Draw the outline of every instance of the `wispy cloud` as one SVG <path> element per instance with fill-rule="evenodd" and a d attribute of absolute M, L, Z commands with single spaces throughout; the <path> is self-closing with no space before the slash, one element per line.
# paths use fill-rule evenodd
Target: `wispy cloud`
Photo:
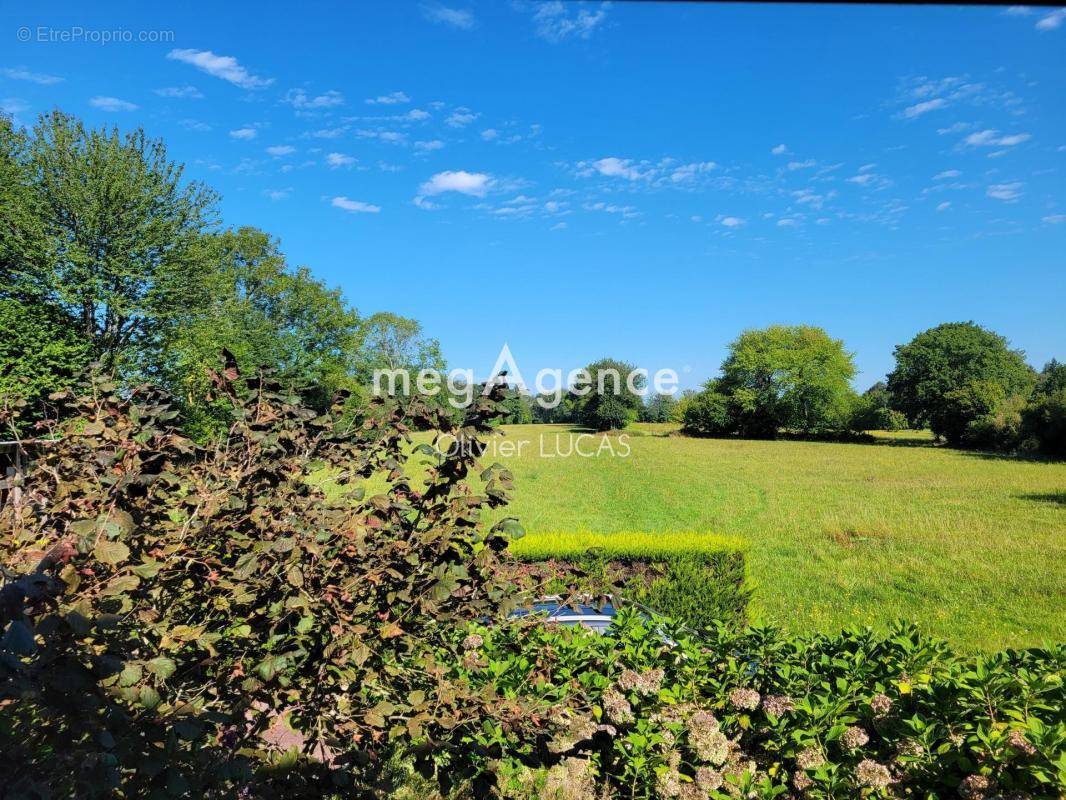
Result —
<path fill-rule="evenodd" d="M 105 96 L 97 96 L 90 99 L 90 105 L 101 110 L 109 112 L 128 112 L 138 110 L 138 105 L 115 97 Z"/>
<path fill-rule="evenodd" d="M 332 206 L 351 213 L 378 213 L 382 210 L 380 206 L 367 203 L 362 201 L 352 200 L 345 196 L 337 196 L 332 199 L 331 204 Z"/>
<path fill-rule="evenodd" d="M 173 49 L 167 55 L 167 59 L 176 60 L 191 65 L 210 75 L 229 82 L 243 89 L 252 90 L 264 88 L 272 84 L 274 80 L 260 77 L 251 73 L 232 56 L 217 55 L 211 51 L 203 51 L 191 49 Z"/>
<path fill-rule="evenodd" d="M 336 152 L 332 152 L 327 155 L 326 159 L 327 165 L 334 169 L 338 168 L 351 166 L 356 163 L 356 159 L 349 155 Z"/>
<path fill-rule="evenodd" d="M 988 129 L 968 135 L 964 140 L 965 145 L 976 147 L 994 146 L 999 147 L 1010 147 L 1025 142 L 1031 138 L 1030 134 L 1024 133 L 1005 135 L 1001 135 L 998 130 Z"/>
<path fill-rule="evenodd" d="M 273 157 L 278 158 L 290 155 L 296 152 L 296 148 L 289 145 L 274 145 L 266 148 L 266 152 Z"/>
<path fill-rule="evenodd" d="M 775 155 L 784 155 L 789 153 L 788 147 L 783 143 L 777 145 L 771 149 L 771 153 Z"/>
<path fill-rule="evenodd" d="M 462 128 L 477 119 L 479 115 L 465 108 L 458 108 L 445 121 L 448 126 L 456 128 Z"/>
<path fill-rule="evenodd" d="M 344 104 L 343 94 L 336 90 L 330 90 L 318 96 L 310 96 L 302 89 L 293 89 L 286 93 L 283 100 L 299 110 L 315 110 L 334 107 Z"/>
<path fill-rule="evenodd" d="M 537 4 L 533 16 L 536 34 L 549 42 L 558 42 L 571 38 L 588 39 L 606 20 L 610 2 L 602 2 L 593 10 L 576 3 L 566 4 L 558 0 Z"/>
<path fill-rule="evenodd" d="M 730 228 L 736 228 L 745 225 L 747 220 L 734 216 L 723 216 L 719 218 L 720 225 Z"/>
<path fill-rule="evenodd" d="M 952 169 L 943 171 L 933 176 L 933 180 L 942 180 L 960 177 L 962 175 L 961 171 Z"/>
<path fill-rule="evenodd" d="M 1061 8 L 1050 12 L 1037 21 L 1035 26 L 1037 30 L 1044 31 L 1048 31 L 1055 30 L 1062 26 L 1063 22 L 1066 21 L 1066 9 Z"/>
<path fill-rule="evenodd" d="M 1009 202 L 1013 202 L 1019 199 L 1022 195 L 1023 182 L 1017 181 L 1013 182 L 990 185 L 987 189 L 986 193 L 989 197 L 1003 201 Z"/>
<path fill-rule="evenodd" d="M 63 81 L 64 78 L 48 74 L 32 72 L 24 67 L 17 67 L 15 68 L 6 68 L 0 69 L 0 74 L 9 79 L 31 82 L 41 85 L 53 85 Z"/>
<path fill-rule="evenodd" d="M 188 85 L 181 87 L 166 87 L 153 90 L 157 96 L 175 99 L 202 99 L 204 96 L 202 92 L 194 86 Z"/>
<path fill-rule="evenodd" d="M 229 136 L 235 139 L 242 140 L 251 140 L 256 138 L 259 132 L 254 128 L 248 127 L 238 129 L 229 131 Z"/>
<path fill-rule="evenodd" d="M 265 189 L 262 194 L 272 201 L 279 201 L 288 198 L 292 190 L 291 186 L 284 189 Z"/>
<path fill-rule="evenodd" d="M 29 105 L 23 100 L 19 98 L 5 98 L 0 101 L 0 111 L 11 116 L 16 116 L 29 110 Z"/>
<path fill-rule="evenodd" d="M 374 98 L 369 98 L 364 101 L 368 104 L 374 105 L 376 104 L 389 105 L 410 103 L 411 98 L 402 91 L 397 91 L 384 95 L 380 95 Z"/>
<path fill-rule="evenodd" d="M 901 112 L 901 116 L 908 119 L 916 118 L 928 112 L 943 108 L 947 105 L 947 101 L 943 98 L 937 98 L 930 100 L 921 102 L 907 107 Z"/>
<path fill-rule="evenodd" d="M 475 27 L 476 23 L 475 17 L 471 11 L 459 9 L 434 4 L 432 5 L 422 5 L 421 10 L 424 18 L 432 22 L 464 30 L 469 30 Z"/>

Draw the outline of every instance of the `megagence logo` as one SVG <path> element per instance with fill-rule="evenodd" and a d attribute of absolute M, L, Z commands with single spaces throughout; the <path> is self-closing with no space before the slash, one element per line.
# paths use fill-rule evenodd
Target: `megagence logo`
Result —
<path fill-rule="evenodd" d="M 625 373 L 613 368 L 598 369 L 594 379 L 586 368 L 572 369 L 564 373 L 563 369 L 545 368 L 538 371 L 532 384 L 527 383 L 519 366 L 508 345 L 504 344 L 489 374 L 494 376 L 507 375 L 507 382 L 545 409 L 556 408 L 567 394 L 584 396 L 590 393 L 619 395 L 624 392 L 641 395 L 651 392 L 672 395 L 677 393 L 679 377 L 675 370 L 667 368 L 652 373 L 646 368 L 636 368 Z M 447 394 L 447 402 L 455 408 L 462 408 L 472 401 L 479 388 L 472 369 L 454 369 L 446 373 L 429 369 L 414 371 L 404 368 L 374 370 L 371 390 L 375 396 L 410 396 L 413 392 L 423 396 L 435 396 L 443 392 Z M 486 395 L 493 382 L 486 382 L 482 391 Z"/>

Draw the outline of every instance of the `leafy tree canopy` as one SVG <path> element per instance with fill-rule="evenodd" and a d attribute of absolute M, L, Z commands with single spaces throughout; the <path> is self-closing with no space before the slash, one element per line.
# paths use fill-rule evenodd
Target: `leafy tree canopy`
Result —
<path fill-rule="evenodd" d="M 910 342 L 895 349 L 896 367 L 887 378 L 895 409 L 904 413 L 914 425 L 929 425 L 934 433 L 956 444 L 965 441 L 967 424 L 989 411 L 996 398 L 1002 399 L 1016 395 L 1028 396 L 1035 383 L 1034 371 L 1025 363 L 1023 352 L 1011 349 L 1005 338 L 972 322 L 944 323 L 920 333 Z"/>

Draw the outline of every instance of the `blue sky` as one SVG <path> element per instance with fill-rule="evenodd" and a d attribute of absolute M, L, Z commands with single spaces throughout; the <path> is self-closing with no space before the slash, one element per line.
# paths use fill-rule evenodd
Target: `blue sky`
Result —
<path fill-rule="evenodd" d="M 605 354 L 681 373 L 683 386 L 696 386 L 716 372 L 728 343 L 741 329 L 778 322 L 820 324 L 855 351 L 862 389 L 892 369 L 892 346 L 939 322 L 972 318 L 1008 336 L 1038 366 L 1066 349 L 1066 13 L 1055 9 L 934 7 L 458 2 L 446 3 L 304 4 L 275 9 L 239 2 L 174 8 L 142 3 L 7 5 L 0 11 L 0 104 L 22 124 L 55 105 L 97 124 L 140 127 L 167 140 L 172 156 L 221 193 L 224 223 L 258 226 L 279 236 L 292 263 L 307 265 L 365 313 L 386 309 L 418 318 L 441 343 L 450 366 L 487 371 L 505 341 L 524 370 L 575 368 Z"/>

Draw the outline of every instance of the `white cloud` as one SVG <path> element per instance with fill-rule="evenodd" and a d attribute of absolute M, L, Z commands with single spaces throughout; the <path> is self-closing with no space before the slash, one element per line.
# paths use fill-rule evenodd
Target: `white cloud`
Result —
<path fill-rule="evenodd" d="M 429 113 L 421 109 L 412 109 L 406 113 L 402 118 L 413 121 L 419 121 L 427 119 L 431 116 Z"/>
<path fill-rule="evenodd" d="M 942 98 L 936 98 L 931 100 L 921 102 L 905 108 L 901 113 L 904 118 L 913 119 L 931 111 L 943 108 L 947 105 L 947 101 Z"/>
<path fill-rule="evenodd" d="M 127 112 L 137 110 L 138 106 L 136 104 L 118 98 L 107 96 L 97 96 L 90 99 L 90 105 L 96 108 L 109 112 Z"/>
<path fill-rule="evenodd" d="M 588 39 L 596 29 L 605 22 L 610 3 L 602 2 L 595 11 L 564 3 L 558 0 L 537 4 L 533 17 L 537 35 L 551 42 L 557 42 L 570 38 Z M 576 8 L 576 13 L 571 13 Z"/>
<path fill-rule="evenodd" d="M 948 209 L 951 205 L 951 201 L 945 201 L 937 205 L 936 209 L 938 212 L 942 212 Z"/>
<path fill-rule="evenodd" d="M 795 170 L 815 167 L 817 163 L 814 159 L 809 159 L 804 161 L 792 161 L 787 164 L 787 168 L 790 170 Z"/>
<path fill-rule="evenodd" d="M 1029 16 L 1034 13 L 1032 8 L 1027 6 L 1009 6 L 1003 13 L 1008 16 Z"/>
<path fill-rule="evenodd" d="M 13 80 L 18 80 L 30 82 L 42 85 L 53 85 L 64 80 L 62 77 L 41 73 L 35 73 L 28 70 L 24 67 L 8 68 L 0 69 L 0 75 Z"/>
<path fill-rule="evenodd" d="M 158 96 L 177 99 L 201 99 L 205 96 L 196 87 L 189 85 L 181 87 L 165 87 L 154 90 Z"/>
<path fill-rule="evenodd" d="M 1008 147 L 1016 145 L 1026 141 L 1032 137 L 1027 133 L 1008 135 L 1000 135 L 999 130 L 987 129 L 968 135 L 963 142 L 967 145 L 976 147 L 987 146 Z"/>
<path fill-rule="evenodd" d="M 939 173 L 933 177 L 933 180 L 941 180 L 959 177 L 962 175 L 961 171 L 952 169 L 953 170 L 946 170 Z"/>
<path fill-rule="evenodd" d="M 1057 224 L 1066 223 L 1066 214 L 1054 214 L 1045 216 L 1042 219 L 1043 222 L 1051 224 Z"/>
<path fill-rule="evenodd" d="M 476 119 L 479 115 L 464 108 L 461 108 L 452 113 L 445 121 L 448 126 L 456 128 L 461 128 L 465 126 Z"/>
<path fill-rule="evenodd" d="M 875 174 L 866 172 L 847 178 L 847 182 L 856 184 L 862 186 L 875 182 L 878 178 Z"/>
<path fill-rule="evenodd" d="M 274 146 L 266 147 L 266 152 L 272 156 L 277 157 L 281 157 L 293 154 L 296 150 L 295 147 L 288 145 L 278 145 Z"/>
<path fill-rule="evenodd" d="M 439 5 L 423 5 L 421 10 L 424 18 L 432 22 L 443 24 L 462 30 L 469 30 L 475 27 L 476 22 L 473 13 L 467 10 L 455 9 Z"/>
<path fill-rule="evenodd" d="M 376 138 L 384 142 L 392 144 L 404 144 L 407 139 L 407 135 L 401 132 L 382 130 L 358 129 L 355 134 L 361 138 Z"/>
<path fill-rule="evenodd" d="M 685 183 L 694 180 L 698 175 L 715 170 L 718 165 L 712 161 L 706 162 L 696 162 L 680 166 L 674 169 L 670 175 L 670 180 L 675 183 Z"/>
<path fill-rule="evenodd" d="M 273 201 L 279 201 L 287 198 L 290 194 L 292 190 L 291 187 L 283 189 L 267 190 L 263 190 L 263 195 Z"/>
<path fill-rule="evenodd" d="M 418 141 L 414 142 L 415 149 L 420 152 L 428 152 L 438 150 L 444 148 L 444 142 L 440 140 L 431 140 L 427 141 Z"/>
<path fill-rule="evenodd" d="M 777 227 L 796 227 L 799 223 L 797 219 L 791 218 L 782 218 L 777 221 Z"/>
<path fill-rule="evenodd" d="M 593 203 L 586 203 L 582 205 L 585 210 L 596 211 L 601 211 L 607 213 L 620 215 L 626 219 L 638 216 L 640 212 L 634 207 L 629 205 L 623 206 L 622 206 L 601 201 Z"/>
<path fill-rule="evenodd" d="M 564 220 L 564 222 L 559 222 L 551 226 L 549 229 L 551 231 L 563 230 L 567 228 L 567 224 Z"/>
<path fill-rule="evenodd" d="M 789 151 L 786 145 L 782 143 L 776 146 L 771 149 L 771 153 L 775 155 L 783 155 L 788 153 Z"/>
<path fill-rule="evenodd" d="M 201 51 L 190 49 L 174 49 L 168 53 L 167 58 L 189 64 L 212 76 L 225 80 L 241 88 L 251 90 L 265 88 L 273 83 L 273 79 L 265 79 L 250 73 L 234 57 L 218 55 L 210 51 Z"/>
<path fill-rule="evenodd" d="M 1046 31 L 1058 29 L 1066 18 L 1066 9 L 1056 9 L 1043 17 L 1037 22 L 1035 26 L 1037 30 Z"/>
<path fill-rule="evenodd" d="M 230 137 L 240 140 L 251 140 L 257 137 L 258 133 L 256 129 L 249 127 L 246 127 L 234 130 L 229 132 Z"/>
<path fill-rule="evenodd" d="M 348 131 L 347 127 L 335 127 L 333 128 L 319 129 L 302 134 L 302 137 L 309 138 L 333 139 L 338 138 Z"/>
<path fill-rule="evenodd" d="M 352 156 L 336 152 L 330 152 L 326 158 L 327 164 L 332 168 L 336 168 L 350 166 L 356 162 L 356 159 Z"/>
<path fill-rule="evenodd" d="M 6 98 L 0 101 L 0 111 L 8 115 L 13 116 L 23 113 L 29 110 L 29 105 L 24 101 L 18 98 Z"/>
<path fill-rule="evenodd" d="M 483 197 L 491 187 L 493 183 L 492 177 L 485 173 L 474 173 L 460 170 L 436 173 L 419 187 L 417 200 L 429 196 L 434 196 L 447 192 L 455 192 L 470 196 Z"/>
<path fill-rule="evenodd" d="M 329 90 L 319 96 L 309 96 L 303 89 L 293 89 L 286 93 L 283 100 L 299 110 L 313 110 L 338 106 L 344 103 L 343 94 L 335 90 Z"/>
<path fill-rule="evenodd" d="M 481 138 L 486 141 L 490 141 L 498 138 L 498 131 L 490 128 L 485 130 L 481 132 Z"/>
<path fill-rule="evenodd" d="M 723 226 L 731 228 L 739 227 L 745 224 L 745 220 L 741 218 L 733 216 L 725 216 L 719 220 Z"/>
<path fill-rule="evenodd" d="M 379 104 L 390 105 L 410 103 L 411 98 L 401 91 L 396 91 L 386 95 L 381 95 L 375 98 L 368 98 L 365 102 L 372 105 Z"/>
<path fill-rule="evenodd" d="M 212 130 L 212 126 L 202 121 L 190 118 L 180 119 L 179 124 L 186 129 L 197 132 L 207 132 Z"/>
<path fill-rule="evenodd" d="M 987 189 L 987 196 L 996 199 L 1008 202 L 1012 202 L 1018 200 L 1022 195 L 1021 189 L 1024 183 L 1017 181 L 1007 183 L 990 185 Z"/>
<path fill-rule="evenodd" d="M 592 170 L 606 177 L 621 177 L 630 180 L 640 179 L 646 176 L 628 159 L 622 159 L 615 157 L 605 157 L 591 163 Z"/>
<path fill-rule="evenodd" d="M 352 200 L 344 196 L 337 196 L 332 199 L 331 206 L 353 213 L 377 213 L 381 210 L 380 206 L 370 204 L 360 201 Z"/>

